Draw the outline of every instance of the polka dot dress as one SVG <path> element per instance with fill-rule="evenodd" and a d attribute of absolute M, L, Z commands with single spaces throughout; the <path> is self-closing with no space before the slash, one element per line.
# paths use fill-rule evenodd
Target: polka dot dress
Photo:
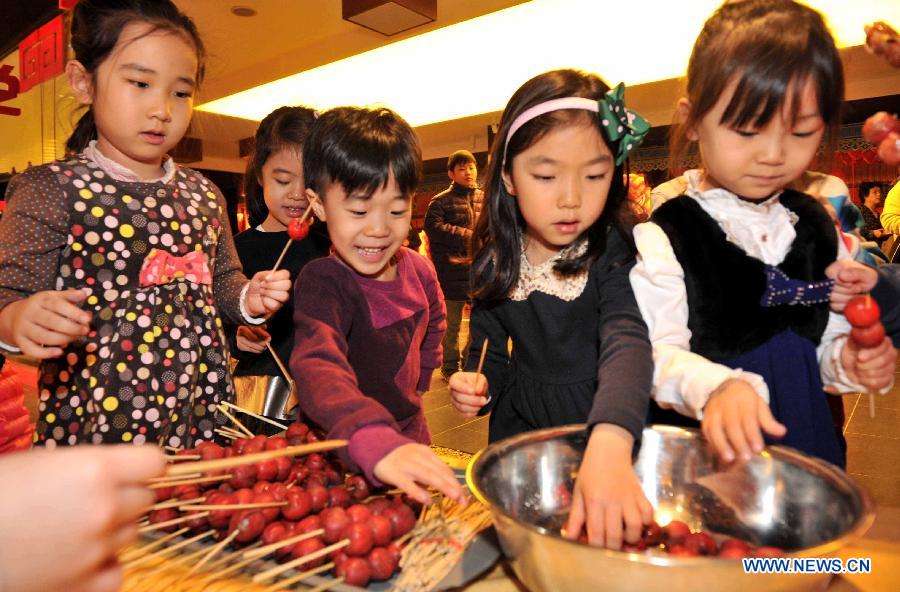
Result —
<path fill-rule="evenodd" d="M 122 182 L 111 178 L 92 161 L 82 157 L 45 165 L 30 176 L 32 182 L 17 185 L 23 194 L 62 195 L 63 210 L 45 217 L 36 229 L 28 228 L 27 212 L 36 206 L 12 202 L 18 212 L 19 227 L 32 251 L 42 251 L 42 244 L 64 239 L 58 250 L 52 289 L 89 288 L 91 293 L 82 307 L 93 314 L 91 334 L 70 344 L 62 357 L 44 361 L 41 367 L 39 389 L 40 403 L 35 442 L 49 446 L 83 443 L 152 443 L 181 447 L 214 438 L 214 428 L 225 421 L 215 413 L 218 402 L 234 398 L 228 356 L 214 295 L 227 298 L 231 317 L 237 314 L 239 292 L 246 280 L 239 269 L 219 190 L 201 174 L 179 167 L 169 183 Z M 141 286 L 143 263 L 161 251 L 176 259 L 198 250 L 204 254 L 213 278 L 212 283 L 195 283 L 196 274 L 175 273 L 154 278 L 153 284 Z M 27 252 L 12 255 L 6 219 L 0 229 L 0 296 L 6 296 L 10 287 L 33 291 L 46 288 L 27 284 L 40 281 L 7 261 L 11 255 L 30 260 Z M 226 269 L 217 269 L 217 256 L 226 260 Z"/>

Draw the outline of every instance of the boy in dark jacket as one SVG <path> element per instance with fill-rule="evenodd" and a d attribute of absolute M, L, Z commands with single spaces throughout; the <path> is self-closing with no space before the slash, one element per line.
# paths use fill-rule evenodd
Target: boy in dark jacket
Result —
<path fill-rule="evenodd" d="M 443 357 L 441 372 L 445 380 L 460 369 L 460 351 L 458 339 L 463 310 L 469 299 L 469 265 L 466 261 L 472 231 L 482 206 L 483 192 L 477 188 L 477 167 L 475 157 L 465 149 L 453 152 L 448 161 L 448 176 L 452 181 L 449 188 L 433 197 L 429 204 L 424 223 L 424 228 L 429 242 L 430 252 L 445 299 L 447 310 L 447 329 L 442 341 Z"/>

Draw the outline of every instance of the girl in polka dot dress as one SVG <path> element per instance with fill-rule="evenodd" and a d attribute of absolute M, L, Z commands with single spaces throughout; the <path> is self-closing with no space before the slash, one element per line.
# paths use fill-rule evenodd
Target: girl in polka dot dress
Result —
<path fill-rule="evenodd" d="M 7 193 L 8 209 L 0 224 L 0 340 L 6 349 L 42 359 L 39 387 L 40 404 L 35 443 L 50 446 L 82 443 L 151 442 L 179 447 L 214 438 L 217 404 L 233 395 L 220 314 L 233 323 L 260 324 L 288 299 L 290 286 L 288 271 L 260 272 L 248 282 L 235 252 L 222 194 L 210 181 L 195 171 L 177 166 L 166 154 L 180 141 L 190 122 L 194 90 L 202 76 L 203 45 L 193 23 L 168 0 L 129 0 L 110 7 L 108 0 L 82 0 L 73 13 L 71 39 L 76 58 L 66 68 L 75 97 L 88 107 L 66 145 L 73 157 L 29 169 L 11 181 Z"/>

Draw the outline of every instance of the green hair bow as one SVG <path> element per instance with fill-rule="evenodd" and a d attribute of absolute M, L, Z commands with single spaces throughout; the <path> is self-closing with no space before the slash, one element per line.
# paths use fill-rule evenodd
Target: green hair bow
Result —
<path fill-rule="evenodd" d="M 630 152 L 638 147 L 650 129 L 650 124 L 638 114 L 626 108 L 624 102 L 624 83 L 620 82 L 615 88 L 607 92 L 598 102 L 599 109 L 598 116 L 601 124 L 609 140 L 613 142 L 620 141 L 615 161 L 618 167 L 628 156 Z"/>

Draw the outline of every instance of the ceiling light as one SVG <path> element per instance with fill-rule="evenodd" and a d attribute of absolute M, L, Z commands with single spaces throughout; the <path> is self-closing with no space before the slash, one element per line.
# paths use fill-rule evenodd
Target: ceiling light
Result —
<path fill-rule="evenodd" d="M 232 6 L 230 10 L 233 15 L 240 17 L 251 17 L 256 15 L 257 13 L 256 9 L 248 6 L 234 5 L 236 6 Z"/>
<path fill-rule="evenodd" d="M 573 67 L 599 73 L 611 86 L 622 80 L 628 85 L 680 77 L 684 73 L 693 42 L 707 17 L 721 4 L 721 0 L 630 0 L 628 12 L 610 11 L 608 3 L 591 0 L 535 0 L 406 39 L 200 105 L 198 109 L 257 121 L 278 106 L 304 104 L 321 110 L 340 105 L 384 105 L 397 111 L 414 126 L 423 125 L 501 110 L 515 89 L 532 76 L 551 69 Z M 876 20 L 900 23 L 900 3 L 893 0 L 810 0 L 805 3 L 825 14 L 840 47 L 863 44 L 863 24 Z"/>
<path fill-rule="evenodd" d="M 384 35 L 390 36 L 413 28 L 434 21 L 437 15 L 437 0 L 342 0 L 342 15 L 344 19 Z"/>

